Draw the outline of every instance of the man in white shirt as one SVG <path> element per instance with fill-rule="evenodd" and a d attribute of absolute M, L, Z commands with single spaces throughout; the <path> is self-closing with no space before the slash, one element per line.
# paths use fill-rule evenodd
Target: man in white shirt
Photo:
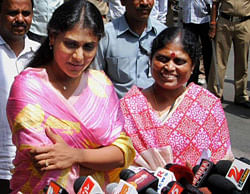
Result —
<path fill-rule="evenodd" d="M 6 194 L 10 192 L 9 183 L 10 178 L 11 180 L 11 170 L 13 170 L 13 166 L 12 161 L 15 157 L 16 149 L 12 142 L 12 137 L 8 122 L 6 116 L 6 105 L 9 94 L 10 89 L 15 76 L 22 70 L 31 58 L 33 54 L 40 44 L 36 42 L 29 40 L 26 34 L 30 27 L 32 21 L 33 11 L 33 0 L 0 0 L 0 84 L 0 152 L 0 188 L 1 194 Z"/>

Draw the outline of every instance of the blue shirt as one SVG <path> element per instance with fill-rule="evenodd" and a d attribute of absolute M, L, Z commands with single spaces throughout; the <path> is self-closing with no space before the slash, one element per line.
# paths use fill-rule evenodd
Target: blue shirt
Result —
<path fill-rule="evenodd" d="M 183 23 L 189 23 L 200 24 L 209 22 L 210 20 L 209 10 L 212 5 L 212 0 L 179 0 L 179 5 L 182 11 L 182 19 Z"/>
<path fill-rule="evenodd" d="M 149 56 L 153 39 L 164 29 L 167 27 L 155 19 L 149 18 L 147 27 L 144 31 L 140 36 L 134 32 L 130 29 L 127 23 L 124 15 L 110 22 L 105 25 L 105 37 L 100 40 L 99 45 L 98 51 L 95 59 L 93 63 L 93 67 L 99 69 L 103 69 L 109 77 L 113 83 L 116 89 L 119 98 L 123 97 L 128 90 L 134 85 L 136 85 L 140 88 L 145 88 L 150 86 L 153 82 L 149 68 Z"/>

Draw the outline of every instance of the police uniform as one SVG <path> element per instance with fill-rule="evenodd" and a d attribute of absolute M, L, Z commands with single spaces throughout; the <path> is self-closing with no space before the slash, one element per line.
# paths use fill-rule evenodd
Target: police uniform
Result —
<path fill-rule="evenodd" d="M 215 45 L 217 61 L 217 72 L 215 72 L 215 68 L 214 64 L 211 65 L 209 77 L 208 89 L 217 96 L 221 98 L 223 94 L 223 87 L 227 64 L 232 42 L 234 46 L 234 56 L 235 60 L 234 65 L 234 77 L 235 93 L 234 102 L 238 104 L 249 102 L 249 97 L 247 93 L 247 82 L 248 58 L 250 39 L 250 0 L 213 0 L 214 2 L 218 2 L 220 6 L 218 19 L 217 21 L 216 28 Z M 217 82 L 215 73 L 217 73 L 218 77 L 219 84 L 220 90 L 218 90 Z"/>

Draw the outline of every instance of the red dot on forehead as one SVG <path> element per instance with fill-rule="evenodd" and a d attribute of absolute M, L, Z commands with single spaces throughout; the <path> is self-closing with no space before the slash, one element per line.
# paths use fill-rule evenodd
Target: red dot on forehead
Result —
<path fill-rule="evenodd" d="M 170 54 L 171 58 L 174 58 L 175 57 L 175 53 L 173 52 Z"/>

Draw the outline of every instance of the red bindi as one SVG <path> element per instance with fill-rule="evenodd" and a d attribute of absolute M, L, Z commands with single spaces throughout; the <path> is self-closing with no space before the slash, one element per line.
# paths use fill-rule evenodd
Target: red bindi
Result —
<path fill-rule="evenodd" d="M 170 54 L 171 58 L 174 58 L 175 57 L 175 53 L 174 52 Z"/>

